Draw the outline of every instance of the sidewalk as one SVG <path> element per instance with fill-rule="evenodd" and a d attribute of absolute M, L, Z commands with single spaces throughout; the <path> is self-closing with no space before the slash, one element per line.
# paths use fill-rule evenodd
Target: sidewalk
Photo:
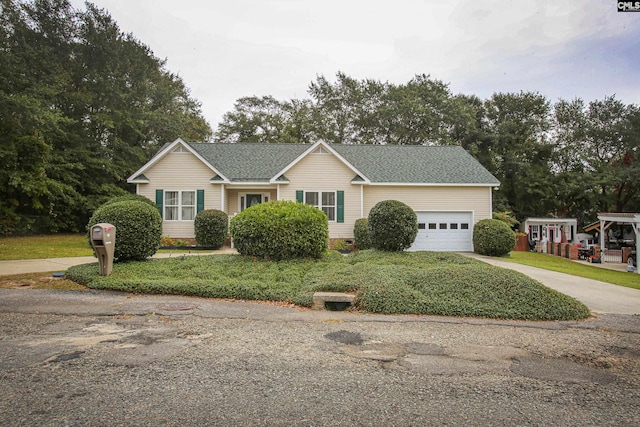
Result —
<path fill-rule="evenodd" d="M 72 266 L 89 263 L 97 262 L 97 258 L 90 256 L 84 257 L 54 258 L 40 259 L 22 260 L 0 261 L 0 275 L 7 275 L 57 271 L 64 271 Z M 237 254 L 236 250 L 228 247 L 224 247 L 215 251 L 195 251 L 175 250 L 168 253 L 157 253 L 151 258 L 165 258 L 181 256 L 199 256 L 229 254 Z"/>

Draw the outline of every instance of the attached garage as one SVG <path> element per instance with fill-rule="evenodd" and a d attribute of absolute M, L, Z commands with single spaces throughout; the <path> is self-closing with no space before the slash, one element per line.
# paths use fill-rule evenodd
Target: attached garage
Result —
<path fill-rule="evenodd" d="M 413 245 L 409 250 L 414 251 L 437 251 L 460 252 L 468 252 L 472 251 L 472 242 L 473 214 L 470 212 L 416 212 L 418 219 L 418 233 L 415 241 Z"/>

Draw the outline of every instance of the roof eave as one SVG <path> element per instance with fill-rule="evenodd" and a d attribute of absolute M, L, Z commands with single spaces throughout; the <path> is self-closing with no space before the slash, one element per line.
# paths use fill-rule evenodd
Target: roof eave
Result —
<path fill-rule="evenodd" d="M 434 186 L 457 187 L 463 186 L 466 187 L 497 187 L 501 184 L 491 183 L 442 183 L 404 182 L 370 182 L 369 185 L 376 186 Z"/>
<path fill-rule="evenodd" d="M 370 183 L 369 179 L 329 145 L 329 144 L 321 140 L 313 144 L 306 150 L 290 163 L 282 170 L 273 176 L 270 181 L 277 184 L 277 179 L 288 171 L 303 159 L 309 154 L 313 152 L 317 147 L 321 145 L 336 157 L 346 166 L 352 171 L 363 178 L 363 183 Z"/>
<path fill-rule="evenodd" d="M 168 145 L 154 156 L 137 171 L 132 174 L 127 180 L 128 183 L 134 183 L 134 180 L 154 165 L 166 155 L 175 149 L 176 146 L 180 144 L 187 150 L 202 162 L 206 166 L 222 178 L 222 182 L 230 182 L 227 178 L 197 152 L 186 142 L 180 138 L 178 138 Z"/>

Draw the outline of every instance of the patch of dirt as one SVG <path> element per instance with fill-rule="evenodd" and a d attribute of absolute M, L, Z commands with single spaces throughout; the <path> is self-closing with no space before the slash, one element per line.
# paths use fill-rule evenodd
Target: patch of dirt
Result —
<path fill-rule="evenodd" d="M 88 288 L 63 277 L 53 277 L 51 273 L 32 273 L 28 274 L 4 276 L 0 276 L 0 288 L 11 289 L 33 289 L 56 290 L 87 290 Z"/>

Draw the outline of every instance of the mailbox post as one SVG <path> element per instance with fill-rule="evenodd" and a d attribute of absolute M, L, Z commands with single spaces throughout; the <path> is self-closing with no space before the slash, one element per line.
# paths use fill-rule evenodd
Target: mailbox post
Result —
<path fill-rule="evenodd" d="M 116 228 L 114 225 L 106 223 L 100 223 L 91 227 L 90 233 L 92 246 L 95 251 L 99 264 L 99 269 L 100 275 L 106 276 L 110 275 L 112 271 L 116 233 Z"/>

